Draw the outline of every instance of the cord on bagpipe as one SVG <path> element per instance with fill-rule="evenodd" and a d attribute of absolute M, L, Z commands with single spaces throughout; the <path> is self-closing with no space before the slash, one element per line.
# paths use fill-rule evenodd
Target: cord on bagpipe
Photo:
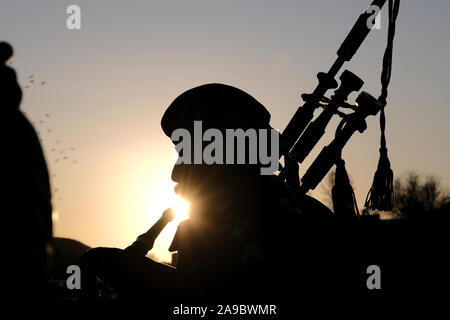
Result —
<path fill-rule="evenodd" d="M 389 0 L 388 5 L 389 16 L 388 41 L 383 60 L 383 67 L 381 77 L 381 83 L 382 85 L 381 94 L 378 99 L 382 106 L 380 113 L 380 129 L 381 133 L 380 144 L 380 156 L 376 172 L 375 172 L 371 188 L 366 197 L 364 213 L 370 210 L 388 211 L 392 210 L 394 202 L 393 174 L 387 152 L 385 132 L 386 119 L 384 109 L 387 104 L 388 86 L 391 78 L 393 43 L 395 32 L 396 20 L 399 12 L 400 0 Z"/>
<path fill-rule="evenodd" d="M 343 218 L 355 217 L 360 215 L 355 194 L 348 175 L 347 171 L 345 167 L 345 162 L 342 158 L 342 150 L 336 163 L 335 168 L 335 172 L 334 185 L 332 189 L 332 194 L 333 210 L 336 216 Z M 336 131 L 336 136 L 343 126 L 347 120 L 347 116 L 344 116 L 338 127 Z"/>

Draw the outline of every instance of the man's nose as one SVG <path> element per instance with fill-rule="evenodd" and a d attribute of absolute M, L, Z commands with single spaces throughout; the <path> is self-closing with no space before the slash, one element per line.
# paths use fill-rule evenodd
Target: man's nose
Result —
<path fill-rule="evenodd" d="M 179 183 L 183 182 L 184 183 L 188 181 L 193 180 L 198 174 L 196 167 L 198 167 L 198 165 L 186 164 L 175 164 L 172 173 L 171 177 L 174 182 L 178 182 Z"/>

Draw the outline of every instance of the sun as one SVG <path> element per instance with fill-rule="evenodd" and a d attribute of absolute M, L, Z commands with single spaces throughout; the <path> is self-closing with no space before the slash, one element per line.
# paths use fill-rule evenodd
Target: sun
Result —
<path fill-rule="evenodd" d="M 179 196 L 180 195 L 175 194 L 173 189 L 175 185 L 175 183 L 171 181 L 166 181 L 166 182 L 159 184 L 157 189 L 150 192 L 146 202 L 147 202 L 145 211 L 151 224 L 153 220 L 154 222 L 161 217 L 162 213 L 167 209 L 172 208 L 174 212 L 175 216 L 173 220 L 169 225 L 173 225 L 177 226 L 181 222 L 189 218 L 189 212 L 190 206 L 189 202 Z"/>
<path fill-rule="evenodd" d="M 170 206 L 173 210 L 175 216 L 172 222 L 177 225 L 181 222 L 185 220 L 189 219 L 189 210 L 190 206 L 188 202 L 180 197 L 179 196 L 175 196 L 172 200 L 172 202 Z"/>
<path fill-rule="evenodd" d="M 145 199 L 145 204 L 142 211 L 145 226 L 142 227 L 142 230 L 147 229 L 153 225 L 161 216 L 165 210 L 172 208 L 174 215 L 174 219 L 168 223 L 156 240 L 153 248 L 151 252 L 151 256 L 154 260 L 167 263 L 170 263 L 172 259 L 172 254 L 168 250 L 171 243 L 177 230 L 179 223 L 190 218 L 189 213 L 190 207 L 190 203 L 175 193 L 174 190 L 175 182 L 168 180 L 164 180 L 157 184 L 156 183 L 154 188 L 147 191 Z M 140 230 L 135 233 L 139 234 Z"/>

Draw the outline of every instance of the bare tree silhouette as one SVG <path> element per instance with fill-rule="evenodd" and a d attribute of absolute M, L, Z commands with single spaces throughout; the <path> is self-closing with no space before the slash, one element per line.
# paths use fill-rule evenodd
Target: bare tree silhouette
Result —
<path fill-rule="evenodd" d="M 443 186 L 439 178 L 433 175 L 428 176 L 424 176 L 414 171 L 410 171 L 402 176 L 396 178 L 394 182 L 395 198 L 394 207 L 392 211 L 383 213 L 376 211 L 369 212 L 369 214 L 380 214 L 388 219 L 405 218 L 418 218 L 435 213 L 443 213 L 450 210 L 450 191 Z M 334 186 L 334 170 L 328 173 L 321 183 L 320 188 L 321 199 L 324 204 L 331 209 L 333 209 L 333 203 L 331 191 Z"/>
<path fill-rule="evenodd" d="M 396 200 L 394 206 L 393 213 L 396 217 L 403 218 L 414 218 L 421 217 L 428 214 L 437 213 L 444 210 L 450 204 L 450 195 L 447 189 L 443 187 L 439 179 L 435 176 L 422 177 L 417 172 L 411 171 L 404 176 L 396 179 L 394 184 L 394 188 L 396 196 Z"/>

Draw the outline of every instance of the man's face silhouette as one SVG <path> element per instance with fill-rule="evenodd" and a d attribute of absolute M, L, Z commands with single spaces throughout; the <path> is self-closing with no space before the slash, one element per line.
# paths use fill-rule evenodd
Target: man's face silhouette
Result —
<path fill-rule="evenodd" d="M 178 184 L 175 187 L 175 192 L 184 198 L 191 201 L 192 200 L 203 196 L 207 193 L 214 193 L 218 188 L 217 184 L 221 183 L 221 170 L 223 166 L 216 165 L 196 164 L 176 164 L 173 169 L 172 174 L 172 180 Z"/>
<path fill-rule="evenodd" d="M 191 214 L 204 216 L 206 213 L 210 218 L 213 211 L 214 213 L 223 204 L 230 199 L 236 191 L 236 183 L 242 182 L 242 178 L 238 172 L 237 168 L 233 166 L 221 165 L 191 164 L 176 164 L 173 169 L 172 174 L 172 180 L 178 184 L 175 187 L 175 193 L 187 200 L 190 204 L 191 210 Z"/>
<path fill-rule="evenodd" d="M 194 145 L 191 144 L 190 160 L 187 164 L 182 161 L 177 161 L 172 172 L 172 180 L 177 183 L 175 190 L 177 194 L 189 201 L 192 201 L 200 197 L 204 197 L 206 193 L 211 193 L 214 189 L 214 181 L 218 165 L 194 164 Z M 183 150 L 179 150 L 179 160 L 182 159 Z"/>

